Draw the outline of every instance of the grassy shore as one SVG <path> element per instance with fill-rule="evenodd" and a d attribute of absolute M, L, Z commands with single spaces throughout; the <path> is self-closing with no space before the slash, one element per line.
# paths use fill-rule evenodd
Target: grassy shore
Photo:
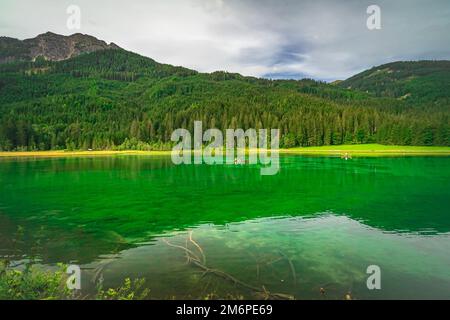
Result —
<path fill-rule="evenodd" d="M 363 144 L 361 145 L 343 145 L 331 146 L 309 147 L 303 147 L 279 150 L 283 153 L 301 154 L 332 155 L 343 155 L 347 154 L 351 156 L 400 156 L 407 155 L 414 156 L 433 155 L 450 156 L 450 147 L 418 146 L 398 146 L 374 144 Z"/>
<path fill-rule="evenodd" d="M 351 156 L 401 156 L 405 155 L 414 156 L 434 155 L 435 156 L 450 156 L 450 147 L 437 147 L 415 146 L 391 146 L 375 144 L 366 144 L 362 145 L 346 145 L 332 146 L 310 147 L 303 147 L 287 149 L 279 149 L 280 153 L 287 154 L 320 155 L 326 156 L 331 155 L 335 156 L 339 155 L 341 156 L 347 154 Z M 172 151 L 138 151 L 134 150 L 124 151 L 110 151 L 106 150 L 104 151 L 40 151 L 18 152 L 0 152 L 0 157 L 65 157 L 88 156 L 101 156 L 124 155 L 138 155 L 157 156 L 170 155 Z"/>
<path fill-rule="evenodd" d="M 152 155 L 156 156 L 161 155 L 170 155 L 172 151 L 140 151 L 136 150 L 122 151 L 104 150 L 92 151 L 68 151 L 59 150 L 55 151 L 28 151 L 20 152 L 22 151 L 4 152 L 0 152 L 0 158 L 3 157 L 66 157 L 101 156 L 124 155 Z"/>

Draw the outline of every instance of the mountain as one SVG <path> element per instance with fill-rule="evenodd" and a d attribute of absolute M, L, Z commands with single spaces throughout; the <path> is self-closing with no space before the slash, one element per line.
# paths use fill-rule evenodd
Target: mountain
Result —
<path fill-rule="evenodd" d="M 434 101 L 443 99 L 450 100 L 450 61 L 407 61 L 403 62 L 394 62 L 375 67 L 358 74 L 344 81 L 337 83 L 340 87 L 344 88 L 361 90 L 379 97 L 389 97 L 420 101 Z"/>
<path fill-rule="evenodd" d="M 81 54 L 93 52 L 100 50 L 111 49 L 121 49 L 113 43 L 109 44 L 94 37 L 78 33 L 68 36 L 59 35 L 51 32 L 47 32 L 34 38 L 28 39 L 22 41 L 17 39 L 6 37 L 0 37 L 0 63 L 19 61 L 33 61 L 42 56 L 45 60 L 57 61 L 69 59 L 80 55 Z"/>
<path fill-rule="evenodd" d="M 205 128 L 218 128 L 222 130 L 229 128 L 279 128 L 281 132 L 280 147 L 373 143 L 408 145 L 450 145 L 450 103 L 444 99 L 402 99 L 362 88 L 350 89 L 340 84 L 329 84 L 308 79 L 298 81 L 260 79 L 227 72 L 201 73 L 186 68 L 167 65 L 125 50 L 108 47 L 58 61 L 39 59 L 32 61 L 17 61 L 0 64 L 0 150 L 99 149 L 166 149 L 171 147 L 170 135 L 176 127 L 192 130 L 195 119 L 203 121 Z M 19 53 L 21 46 L 10 45 L 9 49 Z M 55 47 L 64 46 L 66 38 L 59 38 L 62 44 L 56 43 Z M 441 74 L 441 66 L 436 66 L 435 74 Z M 7 55 L 1 50 L 0 56 Z"/>

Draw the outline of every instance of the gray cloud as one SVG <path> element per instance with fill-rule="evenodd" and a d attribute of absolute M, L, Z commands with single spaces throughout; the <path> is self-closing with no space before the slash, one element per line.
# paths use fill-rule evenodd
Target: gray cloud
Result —
<path fill-rule="evenodd" d="M 66 28 L 66 9 L 69 4 L 79 4 L 82 14 L 82 28 L 80 32 L 91 34 L 106 41 L 112 41 L 125 48 L 153 58 L 162 62 L 185 66 L 202 71 L 226 70 L 247 75 L 281 78 L 296 78 L 309 77 L 325 80 L 343 79 L 372 66 L 396 60 L 450 59 L 450 2 L 446 0 L 423 1 L 419 0 L 303 0 L 131 0 L 125 3 L 121 1 L 57 0 L 2 0 L 0 7 L 0 34 L 22 38 L 32 37 L 39 33 L 50 31 L 66 34 L 74 33 Z M 382 30 L 371 31 L 366 28 L 366 7 L 374 3 L 381 7 Z"/>

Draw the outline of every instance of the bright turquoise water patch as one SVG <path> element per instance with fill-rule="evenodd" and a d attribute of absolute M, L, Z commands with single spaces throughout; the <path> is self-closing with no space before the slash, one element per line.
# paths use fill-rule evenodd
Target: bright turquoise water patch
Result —
<path fill-rule="evenodd" d="M 306 299 L 323 298 L 340 299 L 349 291 L 356 298 L 450 298 L 450 159 L 430 157 L 410 158 L 357 158 L 346 161 L 339 158 L 284 156 L 280 159 L 281 170 L 276 176 L 261 176 L 258 166 L 214 165 L 173 165 L 168 157 L 119 157 L 22 160 L 5 159 L 0 161 L 0 255 L 16 260 L 36 255 L 45 266 L 60 262 L 81 264 L 84 269 L 83 288 L 89 292 L 94 286 L 90 280 L 101 271 L 106 285 L 116 285 L 126 277 L 145 277 L 153 298 L 197 298 L 212 293 L 224 298 L 227 294 L 259 299 L 255 293 L 214 275 L 204 275 L 197 267 L 187 264 L 184 252 L 165 243 L 185 246 L 189 230 L 204 252 L 207 266 L 223 271 L 250 285 Z M 374 264 L 380 266 L 382 273 L 382 290 L 369 291 L 366 286 L 366 267 Z M 321 287 L 325 289 L 325 296 L 319 293 Z"/>

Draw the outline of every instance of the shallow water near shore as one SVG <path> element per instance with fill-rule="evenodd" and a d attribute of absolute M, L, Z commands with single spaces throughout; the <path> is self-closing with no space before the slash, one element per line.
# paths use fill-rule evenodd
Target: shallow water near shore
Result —
<path fill-rule="evenodd" d="M 281 293 L 300 299 L 342 299 L 349 291 L 354 299 L 413 298 L 450 298 L 450 157 L 376 158 L 355 158 L 347 161 L 336 157 L 313 157 L 281 155 L 279 174 L 272 176 L 261 176 L 258 165 L 173 165 L 168 156 L 127 156 L 43 159 L 0 159 L 0 257 L 18 260 L 37 257 L 41 265 L 51 268 L 58 262 L 80 264 L 83 270 L 82 287 L 84 292 L 91 293 L 95 290 L 94 280 L 102 275 L 105 287 L 117 286 L 126 278 L 145 278 L 152 298 L 183 298 L 228 297 L 261 298 L 261 291 Z M 187 244 L 208 268 L 219 270 L 250 286 L 263 289 L 257 292 L 188 263 L 183 248 Z M 367 290 L 368 265 L 378 265 L 381 269 L 382 290 Z M 203 252 L 188 240 L 190 236 Z"/>

